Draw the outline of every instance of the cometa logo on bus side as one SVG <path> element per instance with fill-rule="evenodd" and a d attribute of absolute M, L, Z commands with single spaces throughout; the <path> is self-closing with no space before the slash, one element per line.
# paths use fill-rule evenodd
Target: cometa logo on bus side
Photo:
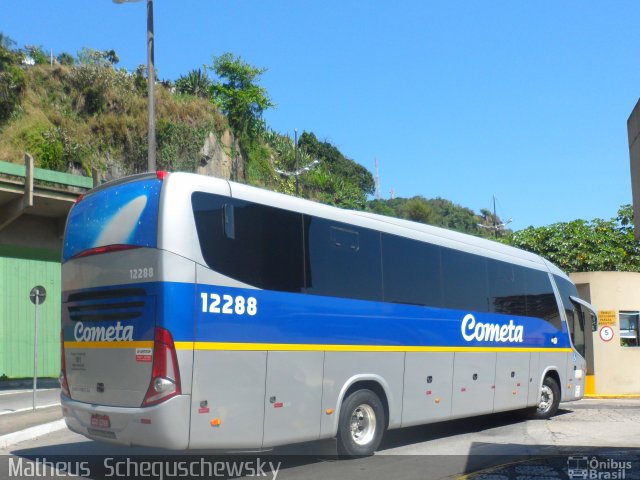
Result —
<path fill-rule="evenodd" d="M 464 318 L 461 325 L 461 332 L 464 339 L 468 342 L 476 340 L 481 341 L 520 343 L 523 342 L 523 333 L 524 327 L 521 325 L 515 325 L 512 319 L 508 324 L 501 324 L 476 322 L 475 317 L 471 314 L 467 314 Z"/>
<path fill-rule="evenodd" d="M 123 326 L 119 320 L 115 326 L 96 326 L 92 327 L 84 326 L 83 322 L 78 321 L 74 328 L 74 336 L 76 341 L 82 341 L 86 342 L 97 341 L 115 342 L 120 341 L 133 341 L 133 325 Z"/>

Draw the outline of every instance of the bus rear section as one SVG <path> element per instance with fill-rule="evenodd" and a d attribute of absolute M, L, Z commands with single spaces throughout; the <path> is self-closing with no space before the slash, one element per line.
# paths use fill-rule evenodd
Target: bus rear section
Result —
<path fill-rule="evenodd" d="M 179 449 L 188 447 L 191 361 L 189 349 L 181 353 L 176 347 L 176 335 L 187 341 L 193 328 L 193 281 L 171 282 L 171 274 L 189 280 L 194 270 L 193 264 L 175 255 L 157 249 L 158 219 L 162 181 L 154 174 L 134 177 L 100 187 L 79 200 L 70 213 L 65 233 L 62 274 L 63 281 L 62 316 L 62 402 L 64 417 L 69 429 L 93 439 L 131 445 L 159 446 Z M 186 302 L 175 301 L 182 297 L 187 298 Z"/>

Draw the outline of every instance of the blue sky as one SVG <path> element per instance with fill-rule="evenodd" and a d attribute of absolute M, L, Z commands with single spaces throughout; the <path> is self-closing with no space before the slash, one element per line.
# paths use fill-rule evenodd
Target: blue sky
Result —
<path fill-rule="evenodd" d="M 230 51 L 254 65 L 269 68 L 261 80 L 278 106 L 264 115 L 270 127 L 292 135 L 294 129 L 312 131 L 373 172 L 374 157 L 378 159 L 383 199 L 393 188 L 396 196 L 444 197 L 476 211 L 490 207 L 493 194 L 497 198 L 499 216 L 513 219 L 514 230 L 579 218 L 614 217 L 620 205 L 631 201 L 626 121 L 640 94 L 640 2 L 629 0 L 606 2 L 568 0 L 529 2 L 508 1 L 346 0 L 301 1 L 279 0 L 155 0 L 156 65 L 161 78 L 174 79 L 211 61 L 212 56 Z M 116 50 L 124 67 L 131 69 L 146 62 L 146 2 L 118 5 L 109 0 L 2 0 L 0 30 L 20 44 L 39 44 L 55 52 L 76 52 L 84 46 Z"/>

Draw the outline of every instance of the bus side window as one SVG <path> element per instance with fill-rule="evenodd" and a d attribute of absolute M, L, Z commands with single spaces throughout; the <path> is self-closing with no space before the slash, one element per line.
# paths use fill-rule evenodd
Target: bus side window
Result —
<path fill-rule="evenodd" d="M 382 238 L 383 282 L 384 300 L 388 302 L 436 307 L 444 308 L 440 252 L 441 247 L 431 244 L 389 234 L 383 233 Z"/>
<path fill-rule="evenodd" d="M 488 266 L 490 305 L 491 311 L 497 313 L 508 315 L 521 316 L 526 316 L 526 299 L 524 282 L 526 269 L 521 267 L 497 260 L 488 260 Z"/>
<path fill-rule="evenodd" d="M 468 311 L 483 312 L 489 312 L 489 303 L 487 269 L 487 259 L 481 256 L 443 247 L 441 251 L 442 257 L 442 263 L 444 298 L 446 308 Z"/>
<path fill-rule="evenodd" d="M 203 192 L 193 192 L 192 203 L 197 232 L 202 254 L 206 263 L 212 270 L 239 281 L 260 288 L 279 291 L 300 292 L 303 286 L 304 272 L 302 218 L 301 214 L 277 208 Z"/>
<path fill-rule="evenodd" d="M 305 266 L 306 278 L 304 291 L 309 294 L 378 301 L 382 301 L 382 269 L 380 232 L 305 215 L 304 220 Z"/>

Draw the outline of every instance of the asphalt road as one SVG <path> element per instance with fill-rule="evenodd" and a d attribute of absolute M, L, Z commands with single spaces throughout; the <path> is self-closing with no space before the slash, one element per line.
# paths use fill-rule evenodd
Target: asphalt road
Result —
<path fill-rule="evenodd" d="M 586 400 L 562 405 L 558 415 L 547 421 L 524 420 L 516 414 L 497 414 L 388 432 L 378 453 L 373 457 L 343 461 L 320 453 L 328 451 L 326 443 L 315 443 L 281 448 L 274 451 L 240 457 L 226 456 L 206 457 L 206 461 L 215 467 L 213 477 L 228 478 L 243 477 L 320 480 L 337 478 L 394 480 L 456 478 L 462 475 L 477 479 L 568 478 L 568 467 L 581 478 L 640 478 L 640 400 Z M 67 462 L 66 470 L 88 478 L 115 478 L 115 467 L 121 468 L 120 473 L 129 477 L 135 476 L 135 468 L 143 468 L 141 457 L 131 458 L 132 455 L 153 455 L 145 458 L 154 472 L 170 479 L 176 464 L 201 466 L 204 459 L 184 453 L 112 446 L 90 441 L 66 430 L 13 446 L 0 459 L 0 479 L 26 477 L 32 461 L 38 461 L 42 472 L 44 459 Z M 593 469 L 600 477 L 588 477 Z M 198 468 L 188 476 L 198 476 Z M 9 471 L 9 461 L 13 462 L 13 470 Z M 139 478 L 145 472 L 138 470 Z"/>

